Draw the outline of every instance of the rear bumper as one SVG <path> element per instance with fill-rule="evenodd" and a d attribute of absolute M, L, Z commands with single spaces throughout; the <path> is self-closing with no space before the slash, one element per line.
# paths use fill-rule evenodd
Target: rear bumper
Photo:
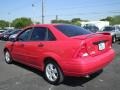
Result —
<path fill-rule="evenodd" d="M 115 53 L 113 49 L 112 49 L 107 52 L 103 54 L 93 57 L 90 56 L 90 57 L 76 59 L 70 60 L 72 61 L 68 60 L 71 62 L 67 63 L 61 64 L 63 65 L 62 68 L 63 66 L 63 71 L 66 76 L 83 76 L 91 74 L 103 68 L 113 60 L 115 56 Z"/>

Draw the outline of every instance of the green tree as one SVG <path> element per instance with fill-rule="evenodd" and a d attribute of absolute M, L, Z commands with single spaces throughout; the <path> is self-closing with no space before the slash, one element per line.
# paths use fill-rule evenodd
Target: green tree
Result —
<path fill-rule="evenodd" d="M 80 26 L 82 24 L 79 22 L 83 21 L 79 18 L 74 18 L 71 20 L 71 24 L 77 25 Z"/>
<path fill-rule="evenodd" d="M 9 22 L 8 22 L 4 20 L 0 20 L 0 28 L 4 29 L 4 28 L 9 26 Z"/>
<path fill-rule="evenodd" d="M 112 25 L 119 24 L 120 24 L 120 15 L 116 16 L 114 16 L 111 22 Z"/>
<path fill-rule="evenodd" d="M 62 23 L 69 24 L 72 23 L 68 20 L 52 20 L 51 23 Z"/>
<path fill-rule="evenodd" d="M 120 15 L 116 16 L 112 16 L 114 17 L 109 16 L 103 19 L 100 20 L 102 21 L 109 21 L 111 25 L 120 24 Z"/>
<path fill-rule="evenodd" d="M 74 18 L 70 21 L 72 22 L 83 21 L 79 18 Z"/>
<path fill-rule="evenodd" d="M 68 24 L 72 24 L 80 26 L 82 24 L 79 22 L 83 21 L 79 18 L 74 18 L 71 20 L 52 20 L 51 23 L 63 23 Z"/>
<path fill-rule="evenodd" d="M 18 28 L 20 29 L 32 24 L 33 24 L 32 20 L 30 18 L 22 17 L 20 18 L 15 18 L 17 19 L 13 20 L 12 25 L 13 27 Z"/>
<path fill-rule="evenodd" d="M 105 18 L 100 20 L 101 21 L 107 21 L 111 22 L 113 19 L 113 17 L 109 16 Z"/>
<path fill-rule="evenodd" d="M 79 18 L 74 18 L 71 20 L 71 24 L 77 25 L 80 26 L 82 24 L 79 22 L 83 21 Z"/>

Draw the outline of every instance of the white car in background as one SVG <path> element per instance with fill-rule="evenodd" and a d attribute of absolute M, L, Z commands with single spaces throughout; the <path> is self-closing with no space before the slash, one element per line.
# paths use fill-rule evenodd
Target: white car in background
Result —
<path fill-rule="evenodd" d="M 9 36 L 9 39 L 10 41 L 17 37 L 17 35 L 21 32 L 23 31 L 21 30 L 16 30 L 16 32 L 15 32 Z"/>
<path fill-rule="evenodd" d="M 10 36 L 9 37 L 10 42 L 12 39 L 16 38 L 18 34 L 14 34 Z"/>

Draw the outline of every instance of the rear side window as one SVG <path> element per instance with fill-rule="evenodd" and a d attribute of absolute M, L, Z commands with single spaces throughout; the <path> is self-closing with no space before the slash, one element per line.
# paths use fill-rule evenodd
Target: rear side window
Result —
<path fill-rule="evenodd" d="M 93 33 L 89 31 L 78 26 L 72 25 L 55 25 L 55 29 L 56 28 L 61 32 L 67 36 L 70 37 L 75 36 L 88 34 Z"/>
<path fill-rule="evenodd" d="M 56 39 L 50 30 L 47 29 L 49 28 L 41 27 L 35 27 L 32 34 L 31 39 L 33 41 L 52 41 L 56 40 Z"/>
<path fill-rule="evenodd" d="M 37 40 L 44 41 L 45 40 L 47 29 L 45 28 L 39 27 L 35 27 L 33 30 L 33 32 L 31 38 L 32 41 L 39 41 Z"/>
<path fill-rule="evenodd" d="M 52 32 L 49 30 L 48 29 L 48 33 L 47 40 L 50 41 L 55 41 L 56 39 Z"/>

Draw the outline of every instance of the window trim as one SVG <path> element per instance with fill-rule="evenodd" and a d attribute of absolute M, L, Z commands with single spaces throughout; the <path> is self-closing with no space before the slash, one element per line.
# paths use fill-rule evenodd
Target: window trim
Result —
<path fill-rule="evenodd" d="M 45 41 L 55 41 L 57 40 L 54 34 L 53 34 L 49 28 L 45 28 L 47 29 Z M 48 37 L 49 33 L 51 33 L 54 38 L 54 40 L 49 40 Z"/>

